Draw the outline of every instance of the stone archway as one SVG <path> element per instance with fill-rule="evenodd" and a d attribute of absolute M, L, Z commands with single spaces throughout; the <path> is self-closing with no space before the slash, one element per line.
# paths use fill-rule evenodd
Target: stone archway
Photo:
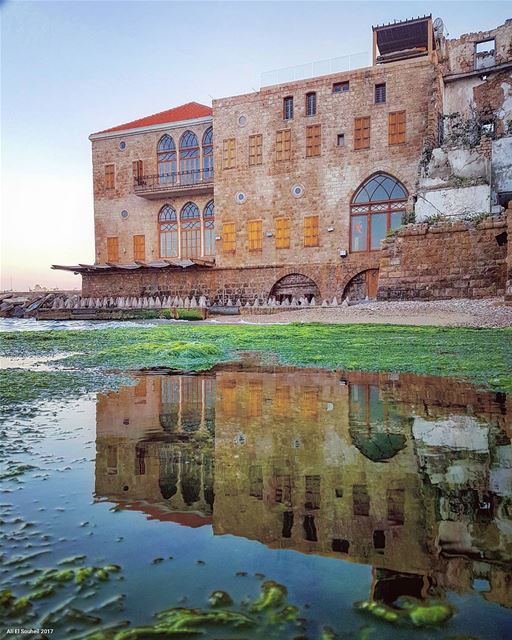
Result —
<path fill-rule="evenodd" d="M 375 300 L 377 296 L 378 283 L 379 273 L 379 269 L 367 269 L 354 276 L 347 284 L 343 292 L 342 298 L 343 300 L 348 298 L 350 301 Z"/>
<path fill-rule="evenodd" d="M 275 297 L 279 302 L 283 302 L 287 298 L 290 302 L 292 298 L 298 299 L 305 296 L 310 302 L 313 297 L 320 298 L 320 292 L 316 283 L 312 279 L 302 274 L 294 273 L 283 277 L 274 284 L 270 292 L 270 297 Z"/>

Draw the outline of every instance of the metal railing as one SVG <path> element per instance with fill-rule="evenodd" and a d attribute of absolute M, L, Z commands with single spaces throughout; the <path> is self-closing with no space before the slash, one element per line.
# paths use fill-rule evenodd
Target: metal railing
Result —
<path fill-rule="evenodd" d="M 359 68 L 370 66 L 369 55 L 367 51 L 326 60 L 323 60 L 295 66 L 287 67 L 265 72 L 261 74 L 261 87 L 263 87 L 291 82 L 319 76 L 328 75 L 340 72 L 350 71 Z"/>
<path fill-rule="evenodd" d="M 213 183 L 214 173 L 213 167 L 207 169 L 202 169 L 160 174 L 155 174 L 134 178 L 134 187 L 135 193 L 143 193 L 159 191 L 163 191 L 171 189 L 185 189 L 198 185 Z"/>

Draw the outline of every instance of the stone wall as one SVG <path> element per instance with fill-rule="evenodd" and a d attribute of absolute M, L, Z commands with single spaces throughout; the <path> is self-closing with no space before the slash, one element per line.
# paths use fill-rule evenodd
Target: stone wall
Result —
<path fill-rule="evenodd" d="M 508 303 L 512 304 L 512 200 L 508 204 L 507 227 L 507 233 L 509 241 L 508 245 L 507 260 L 507 269 L 506 284 L 505 299 Z"/>
<path fill-rule="evenodd" d="M 383 244 L 380 266 L 378 300 L 473 298 L 505 295 L 507 244 L 506 240 L 507 220 L 502 216 L 489 218 L 475 226 L 463 221 L 443 222 L 430 226 L 426 224 L 408 225 L 400 230 L 396 235 L 385 240 Z"/>
<path fill-rule="evenodd" d="M 242 302 L 253 302 L 255 298 L 264 299 L 268 298 L 274 285 L 283 278 L 291 274 L 300 274 L 314 281 L 319 290 L 321 299 L 336 297 L 340 300 L 347 285 L 355 276 L 369 267 L 378 269 L 379 259 L 379 251 L 370 254 L 352 255 L 340 260 L 339 264 L 309 264 L 297 263 L 279 267 L 225 268 L 190 267 L 182 270 L 170 269 L 140 269 L 133 271 L 120 270 L 116 271 L 83 274 L 82 296 L 87 297 L 161 295 L 198 297 L 205 294 L 211 302 L 225 303 L 229 297 L 234 301 L 239 298 Z"/>

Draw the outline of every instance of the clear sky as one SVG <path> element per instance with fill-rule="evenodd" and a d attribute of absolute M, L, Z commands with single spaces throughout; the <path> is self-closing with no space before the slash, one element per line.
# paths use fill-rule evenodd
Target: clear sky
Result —
<path fill-rule="evenodd" d="M 92 182 L 89 133 L 191 101 L 211 104 L 211 98 L 246 93 L 259 88 L 262 71 L 367 51 L 371 49 L 371 25 L 430 13 L 443 18 L 449 36 L 493 28 L 512 15 L 511 2 L 295 2 L 213 2 L 91 1 L 29 2 L 0 0 L 2 29 L 1 164 L 2 191 L 1 254 L 1 288 L 24 289 L 35 285 L 80 287 L 80 277 L 50 270 L 51 263 L 70 264 L 94 262 Z"/>

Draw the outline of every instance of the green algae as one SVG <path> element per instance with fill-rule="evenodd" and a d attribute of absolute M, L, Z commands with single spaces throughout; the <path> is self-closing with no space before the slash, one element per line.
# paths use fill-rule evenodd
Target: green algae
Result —
<path fill-rule="evenodd" d="M 402 597 L 397 600 L 395 609 L 383 603 L 369 600 L 355 603 L 355 608 L 360 611 L 371 615 L 388 623 L 399 626 L 412 626 L 421 628 L 439 626 L 447 622 L 455 614 L 455 610 L 449 603 L 432 600 L 427 600 L 423 601 L 410 597 Z"/>
<path fill-rule="evenodd" d="M 287 595 L 287 588 L 273 581 L 267 581 L 262 584 L 260 596 L 252 606 L 250 611 L 259 612 L 272 608 L 276 608 L 285 602 Z"/>
<path fill-rule="evenodd" d="M 94 379 L 91 369 L 134 369 L 159 366 L 187 370 L 205 370 L 218 363 L 237 359 L 241 352 L 253 351 L 276 358 L 282 363 L 300 366 L 350 370 L 403 372 L 460 378 L 478 385 L 502 391 L 512 391 L 512 329 L 483 329 L 399 326 L 395 325 L 342 325 L 298 324 L 257 326 L 177 324 L 147 328 L 108 329 L 69 331 L 6 332 L 2 336 L 2 354 L 8 357 L 42 357 L 65 355 L 55 366 L 77 367 L 80 373 L 26 372 L 35 375 L 36 395 L 41 384 L 52 386 L 55 394 L 63 387 L 53 376 L 69 376 L 69 384 L 76 388 L 86 388 Z M 2 374 L 8 402 L 14 402 L 20 395 L 26 398 L 32 392 L 31 385 L 11 384 L 12 370 Z"/>

